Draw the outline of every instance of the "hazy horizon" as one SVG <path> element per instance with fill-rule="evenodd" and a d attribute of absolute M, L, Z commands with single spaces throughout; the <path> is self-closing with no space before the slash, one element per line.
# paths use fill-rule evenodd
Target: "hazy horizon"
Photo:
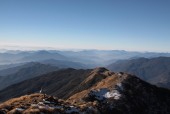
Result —
<path fill-rule="evenodd" d="M 77 50 L 82 49 L 114 50 L 138 51 L 143 52 L 147 51 L 152 52 L 170 52 L 170 44 L 169 46 L 170 38 L 170 6 L 170 1 L 166 0 L 144 0 L 140 1 L 132 0 L 127 1 L 125 0 L 85 0 L 87 1 L 79 0 L 49 0 L 51 1 L 45 0 L 1 0 L 0 3 L 0 14 L 1 12 L 0 21 L 0 49 L 10 48 L 14 50 L 18 48 L 22 50 L 27 49 L 73 49 Z"/>
<path fill-rule="evenodd" d="M 153 53 L 151 52 L 156 53 L 170 53 L 170 50 L 169 52 L 167 51 L 151 51 L 143 50 L 145 51 L 141 50 L 143 51 L 139 50 L 134 50 L 118 49 L 96 49 L 92 48 L 94 49 L 90 48 L 89 49 L 87 48 L 64 48 L 48 47 L 39 47 L 33 46 L 35 47 L 29 47 L 25 46 L 25 47 L 13 45 L 14 46 L 0 46 L 0 52 L 13 51 L 44 51 L 42 50 L 47 51 L 52 50 L 56 51 L 54 50 L 59 51 L 76 51 L 74 52 L 79 51 L 87 51 L 85 50 L 90 51 L 90 50 L 103 51 L 120 51 L 133 52 L 148 53 L 146 52 Z"/>

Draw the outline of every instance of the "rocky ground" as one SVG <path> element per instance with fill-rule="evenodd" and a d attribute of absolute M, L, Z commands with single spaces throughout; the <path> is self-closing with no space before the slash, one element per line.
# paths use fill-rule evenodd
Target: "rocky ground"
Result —
<path fill-rule="evenodd" d="M 43 94 L 30 94 L 32 95 L 27 95 L 17 98 L 12 99 L 0 105 L 0 114 L 7 114 L 5 113 L 12 114 L 48 114 L 60 114 L 71 113 L 69 114 L 75 113 L 73 114 L 82 113 L 98 113 L 94 103 L 88 103 L 84 105 L 73 105 L 70 103 L 52 96 L 45 95 Z"/>
<path fill-rule="evenodd" d="M 170 114 L 170 90 L 162 88 L 157 87 L 146 82 L 140 79 L 133 75 L 128 74 L 121 72 L 117 73 L 111 72 L 104 68 L 97 68 L 92 71 L 89 76 L 72 91 L 74 94 L 69 97 L 65 100 L 59 99 L 53 96 L 37 93 L 23 96 L 16 98 L 11 99 L 1 104 L 0 105 L 0 109 L 2 114 L 21 114 L 19 113 L 28 114 L 85 114 Z"/>

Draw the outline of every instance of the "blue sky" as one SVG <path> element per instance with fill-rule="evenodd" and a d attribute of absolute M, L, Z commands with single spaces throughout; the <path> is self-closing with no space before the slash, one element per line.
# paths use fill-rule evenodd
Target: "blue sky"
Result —
<path fill-rule="evenodd" d="M 0 47 L 4 48 L 7 46 L 36 47 L 50 47 L 64 49 L 93 49 L 116 50 L 145 51 L 157 51 L 170 52 L 170 0 L 0 0 Z"/>

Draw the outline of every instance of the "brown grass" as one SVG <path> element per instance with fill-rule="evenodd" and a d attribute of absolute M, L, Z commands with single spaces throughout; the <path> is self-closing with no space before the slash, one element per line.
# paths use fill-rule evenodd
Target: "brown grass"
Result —
<path fill-rule="evenodd" d="M 40 94 L 36 93 L 36 94 L 21 96 L 23 97 L 15 98 L 11 99 L 1 104 L 0 105 L 0 109 L 6 109 L 10 112 L 8 113 L 17 113 L 17 110 L 14 109 L 19 108 L 25 108 L 25 109 L 29 108 L 32 103 L 37 103 L 41 101 L 42 101 L 43 97 L 43 94 Z"/>
<path fill-rule="evenodd" d="M 67 101 L 73 104 L 80 104 L 86 102 L 84 101 L 83 100 L 88 94 L 91 90 L 95 90 L 103 88 L 109 88 L 107 89 L 111 88 L 110 89 L 114 87 L 116 84 L 121 82 L 123 80 L 120 80 L 120 77 L 116 74 L 108 72 L 104 72 L 106 77 L 107 78 L 103 78 L 102 81 L 100 81 L 96 84 L 88 89 L 85 90 L 77 93 L 72 96 L 71 97 L 67 99 Z M 88 81 L 90 81 L 89 79 L 93 79 L 94 77 L 92 76 L 97 76 L 95 75 L 97 74 L 93 75 L 89 78 L 88 79 Z"/>

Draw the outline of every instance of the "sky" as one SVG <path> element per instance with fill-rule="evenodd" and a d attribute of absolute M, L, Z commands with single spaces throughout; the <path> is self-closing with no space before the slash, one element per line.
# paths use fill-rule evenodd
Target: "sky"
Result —
<path fill-rule="evenodd" d="M 170 0 L 0 0 L 0 48 L 14 47 L 18 47 L 21 49 L 25 47 L 40 48 L 69 49 L 89 49 L 112 50 L 144 51 L 170 52 Z"/>

